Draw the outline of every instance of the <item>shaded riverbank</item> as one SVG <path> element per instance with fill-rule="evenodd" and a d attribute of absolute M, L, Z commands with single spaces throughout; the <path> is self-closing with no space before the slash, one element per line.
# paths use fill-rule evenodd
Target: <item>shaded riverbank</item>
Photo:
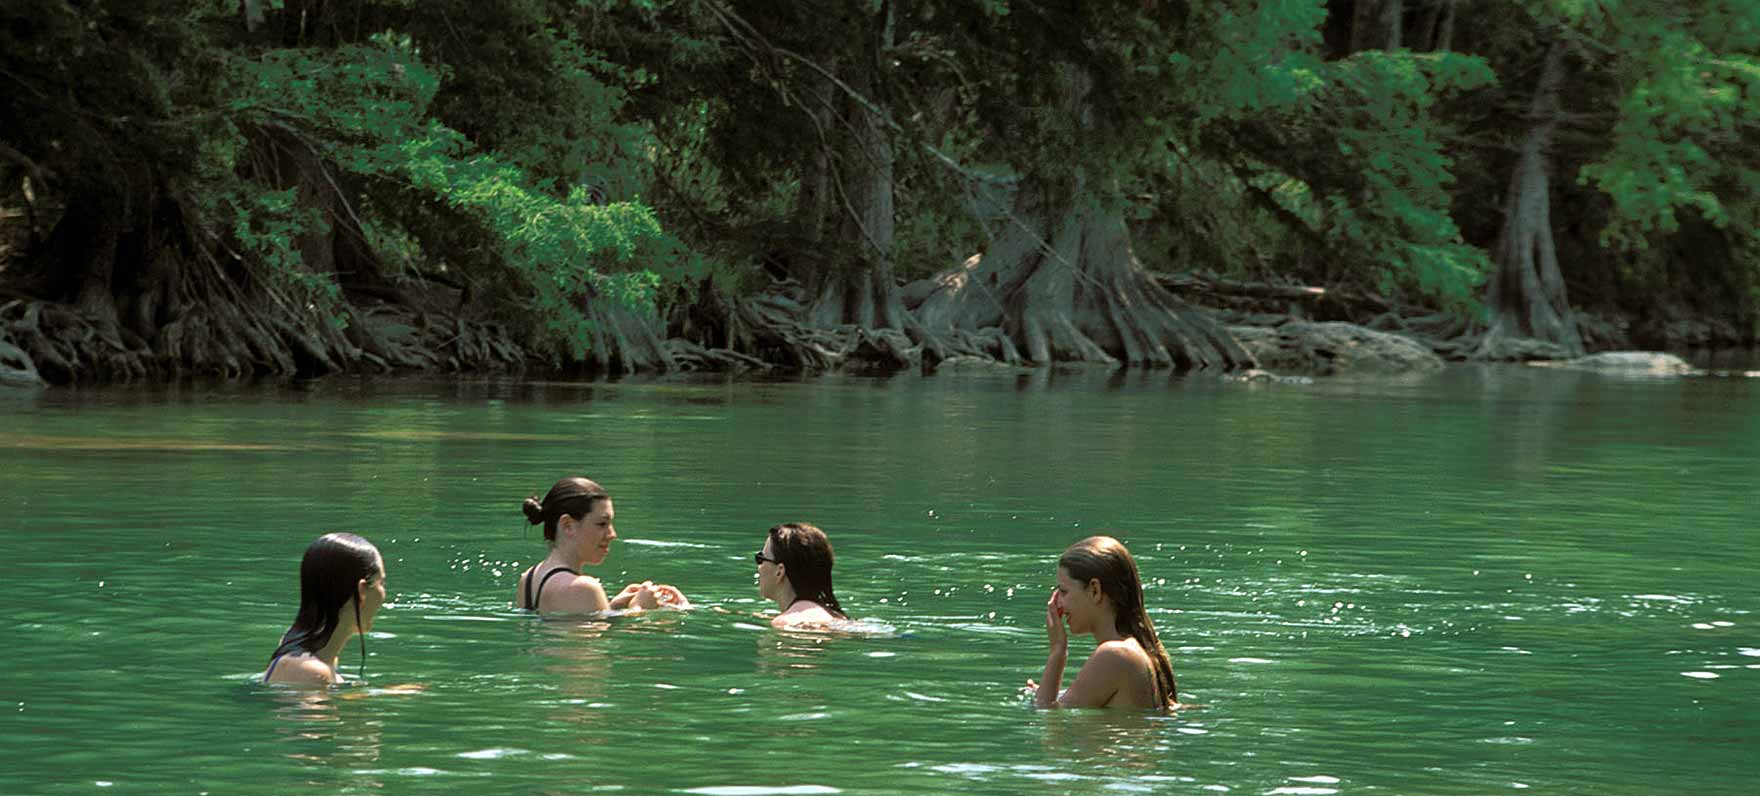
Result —
<path fill-rule="evenodd" d="M 246 346 L 268 358 L 262 362 L 225 354 L 226 368 L 214 372 L 201 350 L 143 337 L 70 306 L 18 298 L 0 305 L 0 383 L 25 386 L 199 380 L 303 379 L 331 375 L 441 375 L 581 379 L 622 375 L 633 370 L 621 361 L 587 361 L 563 367 L 524 344 L 514 328 L 491 320 L 508 310 L 469 306 L 459 290 L 405 287 L 393 300 L 381 300 L 354 311 L 342 328 L 349 355 L 328 356 L 289 329 L 287 354 L 274 356 L 263 346 Z M 1233 285 L 1233 296 L 1217 295 L 1216 282 L 1164 277 L 1163 281 L 1216 304 L 1193 306 L 1246 348 L 1261 369 L 1281 376 L 1387 375 L 1435 371 L 1444 361 L 1495 360 L 1531 361 L 1569 358 L 1561 347 L 1538 341 L 1505 341 L 1495 356 L 1477 347 L 1478 329 L 1458 319 L 1437 314 L 1407 317 L 1372 299 L 1329 300 L 1320 289 Z M 801 316 L 801 304 L 784 293 L 734 302 L 748 317 L 742 322 L 726 314 L 710 323 L 743 323 L 749 338 L 740 348 L 710 348 L 701 343 L 728 338 L 706 333 L 697 305 L 680 306 L 664 318 L 625 317 L 653 340 L 654 359 L 640 370 L 655 372 L 719 372 L 767 378 L 845 371 L 861 373 L 934 372 L 945 367 L 1002 366 L 1012 369 L 1033 365 L 968 353 L 951 356 L 925 341 L 901 333 L 853 326 L 813 326 Z M 1720 361 L 1752 361 L 1754 349 L 1734 346 L 1742 341 L 1731 334 L 1698 334 L 1726 323 L 1680 323 L 1668 349 L 1715 368 Z M 1628 350 L 1632 336 L 1612 332 L 1631 325 L 1596 320 L 1600 333 L 1585 336 L 1600 350 Z"/>

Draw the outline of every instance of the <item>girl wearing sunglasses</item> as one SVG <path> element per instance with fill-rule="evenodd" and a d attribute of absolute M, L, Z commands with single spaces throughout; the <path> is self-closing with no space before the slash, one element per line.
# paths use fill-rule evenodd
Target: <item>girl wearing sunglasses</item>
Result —
<path fill-rule="evenodd" d="M 775 601 L 781 613 L 772 620 L 773 627 L 782 628 L 809 626 L 827 626 L 847 620 L 832 587 L 833 551 L 826 534 L 815 526 L 803 523 L 789 523 L 771 527 L 761 551 L 754 556 L 760 595 Z"/>

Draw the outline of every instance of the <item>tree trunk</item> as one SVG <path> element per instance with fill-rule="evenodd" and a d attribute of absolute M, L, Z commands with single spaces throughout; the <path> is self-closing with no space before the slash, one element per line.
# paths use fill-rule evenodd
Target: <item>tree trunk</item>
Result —
<path fill-rule="evenodd" d="M 1357 52 L 1373 49 L 1392 51 L 1399 49 L 1403 45 L 1404 0 L 1355 0 L 1352 10 L 1350 31 L 1349 52 Z"/>
<path fill-rule="evenodd" d="M 1566 296 L 1565 284 L 1557 262 L 1550 216 L 1548 147 L 1559 122 L 1560 108 L 1558 93 L 1563 73 L 1563 44 L 1554 43 L 1546 54 L 1528 116 L 1531 126 L 1520 148 L 1517 164 L 1511 178 L 1502 230 L 1494 258 L 1496 268 L 1490 281 L 1486 304 L 1490 312 L 1490 326 L 1475 355 L 1481 358 L 1502 358 L 1511 338 L 1526 337 L 1557 344 L 1574 357 L 1584 354 L 1584 346 Z"/>
<path fill-rule="evenodd" d="M 832 200 L 836 195 L 833 171 L 835 167 L 827 143 L 812 150 L 804 159 L 793 214 L 792 233 L 795 239 L 793 251 L 788 252 L 788 272 L 796 278 L 811 278 L 816 269 L 802 264 L 808 253 L 817 253 L 823 246 L 827 219 L 831 216 Z M 835 87 L 822 80 L 809 89 L 814 95 L 799 108 L 808 118 L 812 126 L 830 135 L 835 129 L 835 120 L 826 109 L 836 101 Z"/>
<path fill-rule="evenodd" d="M 1403 0 L 1383 0 L 1381 19 L 1381 25 L 1383 33 L 1384 49 L 1389 52 L 1397 51 L 1402 45 L 1402 38 L 1404 22 L 1404 5 Z"/>
<path fill-rule="evenodd" d="M 800 228 L 814 231 L 828 227 L 833 232 L 830 240 L 808 239 L 813 249 L 795 272 L 806 287 L 805 318 L 808 323 L 824 326 L 852 325 L 869 330 L 901 330 L 908 323 L 893 275 L 895 231 L 893 186 L 895 155 L 887 124 L 871 107 L 880 88 L 881 61 L 892 33 L 891 6 L 888 2 L 871 21 L 875 32 L 841 76 L 849 91 L 835 90 L 837 113 L 822 115 L 834 157 L 821 157 L 803 181 L 802 202 L 807 217 L 829 220 L 818 223 L 803 221 Z"/>
<path fill-rule="evenodd" d="M 1431 51 L 1448 51 L 1453 49 L 1452 42 L 1455 28 L 1457 5 L 1456 0 L 1443 0 L 1445 8 L 1437 37 Z"/>
<path fill-rule="evenodd" d="M 1080 185 L 1035 191 L 1017 200 L 1013 223 L 984 254 L 937 278 L 915 309 L 916 319 L 928 334 L 952 342 L 952 348 L 937 353 L 983 353 L 1011 363 L 1100 362 L 1150 367 L 1239 369 L 1255 367 L 1254 359 L 1214 322 L 1191 309 L 1159 285 L 1135 260 L 1122 212 L 1107 208 Z"/>
<path fill-rule="evenodd" d="M 893 250 L 895 235 L 893 184 L 894 152 L 883 121 L 856 100 L 847 101 L 849 122 L 853 130 L 841 172 L 839 196 L 833 208 L 837 231 L 832 245 L 849 254 L 824 256 L 808 304 L 808 321 L 822 325 L 852 324 L 867 329 L 901 329 L 905 318 L 893 274 Z"/>
<path fill-rule="evenodd" d="M 1375 33 L 1377 13 L 1380 4 L 1379 0 L 1354 0 L 1350 32 L 1349 52 L 1355 53 L 1372 48 L 1376 39 Z"/>
<path fill-rule="evenodd" d="M 56 383 L 126 380 L 151 375 L 197 375 L 236 378 L 258 375 L 315 377 L 358 361 L 361 353 L 332 322 L 334 307 L 314 309 L 309 300 L 230 253 L 223 235 L 204 234 L 204 230 L 225 229 L 227 219 L 200 219 L 185 211 L 190 205 L 148 167 L 97 163 L 83 169 L 92 175 L 76 187 L 38 266 L 47 278 L 37 293 L 49 300 L 13 305 L 11 321 L 46 380 Z M 334 261 L 333 233 L 314 232 L 298 242 L 303 254 L 323 266 Z M 323 168 L 315 156 L 299 167 L 279 171 L 290 185 L 299 184 L 303 201 L 314 168 Z"/>
<path fill-rule="evenodd" d="M 663 324 L 659 318 L 650 316 L 611 300 L 595 297 L 587 299 L 584 313 L 596 330 L 594 343 L 585 363 L 593 371 L 599 373 L 622 374 L 641 372 L 661 372 L 672 370 L 674 365 L 670 351 L 661 339 Z"/>
<path fill-rule="evenodd" d="M 1255 367 L 1254 359 L 1211 319 L 1192 310 L 1157 283 L 1136 261 L 1121 207 L 1101 196 L 1079 167 L 1063 178 L 1029 178 L 1017 193 L 1008 225 L 984 254 L 932 280 L 926 289 L 913 290 L 916 317 L 936 354 L 946 353 L 943 340 L 952 342 L 954 353 L 987 353 L 1006 361 L 1046 365 L 1056 362 L 1110 362 L 1134 366 L 1229 369 Z M 1063 74 L 1060 115 L 1083 129 L 1090 127 L 1089 96 L 1092 78 L 1073 67 Z M 1043 173 L 1023 168 L 1025 174 Z"/>
<path fill-rule="evenodd" d="M 1426 0 L 1415 33 L 1414 49 L 1430 52 L 1445 51 L 1451 49 L 1454 22 L 1455 0 Z"/>

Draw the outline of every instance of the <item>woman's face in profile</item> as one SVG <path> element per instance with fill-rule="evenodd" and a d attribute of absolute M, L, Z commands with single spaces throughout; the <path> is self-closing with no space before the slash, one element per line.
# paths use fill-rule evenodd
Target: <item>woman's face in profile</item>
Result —
<path fill-rule="evenodd" d="M 383 559 L 380 555 L 377 565 L 377 573 L 368 577 L 367 582 L 362 590 L 361 617 L 362 626 L 359 630 L 363 633 L 370 631 L 377 613 L 387 599 L 386 573 Z"/>
<path fill-rule="evenodd" d="M 757 579 L 761 597 L 768 599 L 775 599 L 774 592 L 774 586 L 779 580 L 773 547 L 773 541 L 767 536 L 757 561 Z"/>
<path fill-rule="evenodd" d="M 1071 633 L 1081 634 L 1092 632 L 1100 607 L 1097 601 L 1085 586 L 1071 577 L 1067 569 L 1060 567 L 1058 571 L 1057 580 L 1058 597 L 1068 621 L 1068 628 Z"/>
<path fill-rule="evenodd" d="M 612 500 L 608 498 L 595 501 L 592 509 L 575 524 L 588 563 L 596 565 L 602 562 L 608 555 L 610 544 L 617 536 L 614 527 L 614 508 Z"/>

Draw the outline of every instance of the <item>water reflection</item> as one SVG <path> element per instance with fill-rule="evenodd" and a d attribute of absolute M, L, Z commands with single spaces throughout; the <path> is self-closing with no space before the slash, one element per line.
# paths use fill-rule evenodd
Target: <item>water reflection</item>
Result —
<path fill-rule="evenodd" d="M 205 441 L 176 438 L 126 438 L 114 436 L 93 437 L 72 435 L 0 434 L 0 448 L 31 449 L 45 451 L 82 451 L 105 452 L 135 451 L 152 452 L 177 452 L 242 451 L 251 452 L 305 450 L 320 450 L 315 446 L 272 445 L 209 440 Z"/>
<path fill-rule="evenodd" d="M 529 622 L 534 636 L 533 652 L 546 661 L 538 668 L 551 676 L 559 697 L 558 708 L 550 718 L 590 725 L 595 718 L 589 713 L 583 713 L 578 706 L 599 707 L 607 699 L 613 661 L 603 642 L 613 623 L 605 619 L 534 619 Z"/>
<path fill-rule="evenodd" d="M 831 645 L 840 637 L 835 634 L 819 631 L 792 629 L 788 630 L 770 630 L 760 635 L 757 641 L 756 672 L 760 678 L 786 677 L 818 669 L 823 665 Z"/>
<path fill-rule="evenodd" d="M 300 764 L 306 778 L 302 784 L 316 793 L 359 793 L 380 791 L 384 784 L 377 771 L 383 752 L 384 719 L 376 715 L 375 709 L 360 701 L 343 699 L 350 691 L 308 691 L 269 687 L 274 701 L 275 731 L 280 738 L 283 756 Z"/>
<path fill-rule="evenodd" d="M 1045 730 L 1042 743 L 1048 758 L 1067 761 L 1072 764 L 1116 770 L 1122 773 L 1169 773 L 1174 767 L 1170 765 L 1171 738 L 1176 738 L 1177 720 L 1154 712 L 1110 710 L 1057 710 L 1042 712 Z"/>

